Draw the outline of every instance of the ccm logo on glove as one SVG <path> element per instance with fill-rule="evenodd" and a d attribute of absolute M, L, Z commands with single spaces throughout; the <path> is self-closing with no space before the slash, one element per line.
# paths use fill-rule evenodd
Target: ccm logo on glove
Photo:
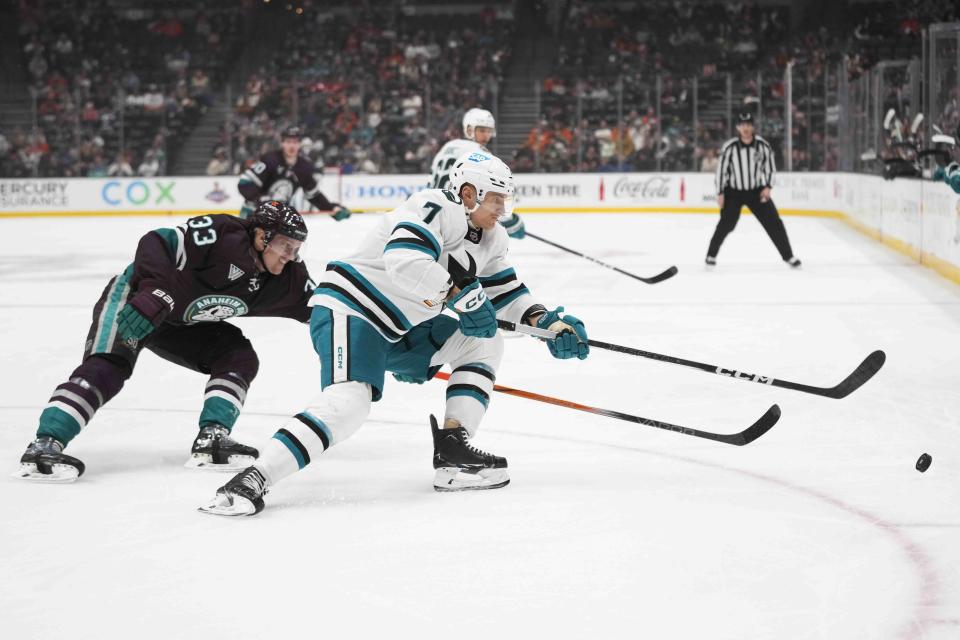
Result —
<path fill-rule="evenodd" d="M 487 299 L 484 291 L 481 289 L 476 296 L 472 298 L 467 300 L 461 305 L 464 310 L 470 311 L 478 306 L 483 304 Z"/>

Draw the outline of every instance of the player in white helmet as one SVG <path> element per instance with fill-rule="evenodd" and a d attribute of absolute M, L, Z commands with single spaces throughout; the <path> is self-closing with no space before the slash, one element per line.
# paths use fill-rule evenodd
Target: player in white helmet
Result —
<path fill-rule="evenodd" d="M 487 146 L 496 134 L 494 117 L 490 111 L 478 108 L 471 108 L 464 115 L 462 122 L 463 138 L 450 140 L 439 150 L 432 162 L 430 188 L 441 189 L 448 188 L 451 169 L 456 160 L 473 151 L 490 152 Z M 521 239 L 525 237 L 525 225 L 519 215 L 512 213 L 500 221 L 512 238 Z"/>
<path fill-rule="evenodd" d="M 264 447 L 256 463 L 230 480 L 201 511 L 221 515 L 252 515 L 264 509 L 263 496 L 268 488 L 307 465 L 331 446 L 349 438 L 364 422 L 373 403 L 383 396 L 385 372 L 389 371 L 400 381 L 422 383 L 434 377 L 444 363 L 451 366 L 442 421 L 430 416 L 434 445 L 435 490 L 442 491 L 492 489 L 508 485 L 507 460 L 473 448 L 468 440 L 476 434 L 489 403 L 505 343 L 497 331 L 497 319 L 525 323 L 559 332 L 547 345 L 554 358 L 586 358 L 589 351 L 584 324 L 558 307 L 552 310 L 538 304 L 507 261 L 508 237 L 498 221 L 512 210 L 513 178 L 509 168 L 497 157 L 475 150 L 451 165 L 450 190 L 430 189 L 414 194 L 382 220 L 349 258 L 329 263 L 312 299 L 311 336 L 321 362 L 321 395 L 310 406 L 287 421 Z"/>

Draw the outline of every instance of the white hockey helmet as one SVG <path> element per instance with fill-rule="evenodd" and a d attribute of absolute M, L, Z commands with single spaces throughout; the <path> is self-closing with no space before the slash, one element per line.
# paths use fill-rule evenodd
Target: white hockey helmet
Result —
<path fill-rule="evenodd" d="M 471 140 L 475 139 L 475 128 L 478 126 L 487 127 L 493 130 L 495 136 L 495 120 L 491 112 L 487 110 L 478 108 L 470 108 L 464 115 L 462 122 L 464 137 Z"/>
<path fill-rule="evenodd" d="M 471 184 L 477 190 L 477 204 L 481 203 L 489 192 L 499 193 L 505 195 L 505 210 L 504 215 L 512 215 L 514 203 L 514 180 L 511 169 L 501 160 L 491 154 L 479 151 L 475 151 L 465 154 L 456 160 L 450 173 L 450 182 L 453 192 L 459 195 L 462 185 Z"/>

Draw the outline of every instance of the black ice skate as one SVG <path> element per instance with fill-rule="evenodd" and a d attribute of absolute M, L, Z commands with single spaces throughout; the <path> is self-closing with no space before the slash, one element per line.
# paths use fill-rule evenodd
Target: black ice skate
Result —
<path fill-rule="evenodd" d="M 794 256 L 784 261 L 791 267 L 794 268 L 798 268 L 802 266 L 802 264 L 800 260 Z"/>
<path fill-rule="evenodd" d="M 436 491 L 446 492 L 453 491 L 491 489 L 503 487 L 509 483 L 506 459 L 476 449 L 468 443 L 469 435 L 465 428 L 440 429 L 435 417 L 431 415 L 430 420 L 434 443 L 433 465 L 435 469 L 434 487 Z"/>
<path fill-rule="evenodd" d="M 250 466 L 233 478 L 217 491 L 216 497 L 208 503 L 197 509 L 202 512 L 217 515 L 235 516 L 244 515 L 252 516 L 264 510 L 263 496 L 267 493 L 267 482 L 263 475 L 257 468 Z"/>
<path fill-rule="evenodd" d="M 75 481 L 78 477 L 84 473 L 85 467 L 80 460 L 62 453 L 63 445 L 54 438 L 42 435 L 29 444 L 20 461 L 20 468 L 13 476 L 29 481 L 53 483 L 67 483 Z"/>
<path fill-rule="evenodd" d="M 214 424 L 202 427 L 192 446 L 191 457 L 184 466 L 188 468 L 222 471 L 236 471 L 245 468 L 253 463 L 260 455 L 257 449 L 239 443 L 232 439 L 228 430 L 223 425 Z"/>

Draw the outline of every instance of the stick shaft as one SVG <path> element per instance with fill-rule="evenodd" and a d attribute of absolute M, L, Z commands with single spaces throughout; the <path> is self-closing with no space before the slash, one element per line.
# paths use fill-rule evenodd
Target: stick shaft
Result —
<path fill-rule="evenodd" d="M 650 284 L 662 281 L 676 274 L 677 270 L 675 266 L 669 268 L 660 274 L 648 278 L 639 276 L 590 256 L 527 231 L 525 235 L 544 243 L 592 262 L 606 268 L 610 269 L 627 276 L 644 282 Z"/>
<path fill-rule="evenodd" d="M 885 362 L 885 354 L 881 351 L 876 351 L 869 355 L 847 378 L 837 385 L 829 388 L 808 385 L 778 379 L 768 376 L 744 372 L 739 370 L 685 359 L 606 342 L 591 339 L 586 342 L 592 347 L 631 355 L 696 369 L 717 375 L 811 394 L 824 396 L 838 399 L 844 397 L 861 386 L 875 374 Z M 525 325 L 519 325 L 498 319 L 498 324 L 501 328 L 526 334 L 551 341 L 557 336 L 556 332 Z"/>
<path fill-rule="evenodd" d="M 747 444 L 758 438 L 775 425 L 780 416 L 780 408 L 775 404 L 755 423 L 743 431 L 732 434 L 723 434 L 706 431 L 628 414 L 612 410 L 593 407 L 532 392 L 516 389 L 495 384 L 494 391 L 536 401 L 613 418 L 696 437 L 739 446 Z M 434 378 L 445 380 L 449 380 L 450 374 L 439 371 Z"/>

